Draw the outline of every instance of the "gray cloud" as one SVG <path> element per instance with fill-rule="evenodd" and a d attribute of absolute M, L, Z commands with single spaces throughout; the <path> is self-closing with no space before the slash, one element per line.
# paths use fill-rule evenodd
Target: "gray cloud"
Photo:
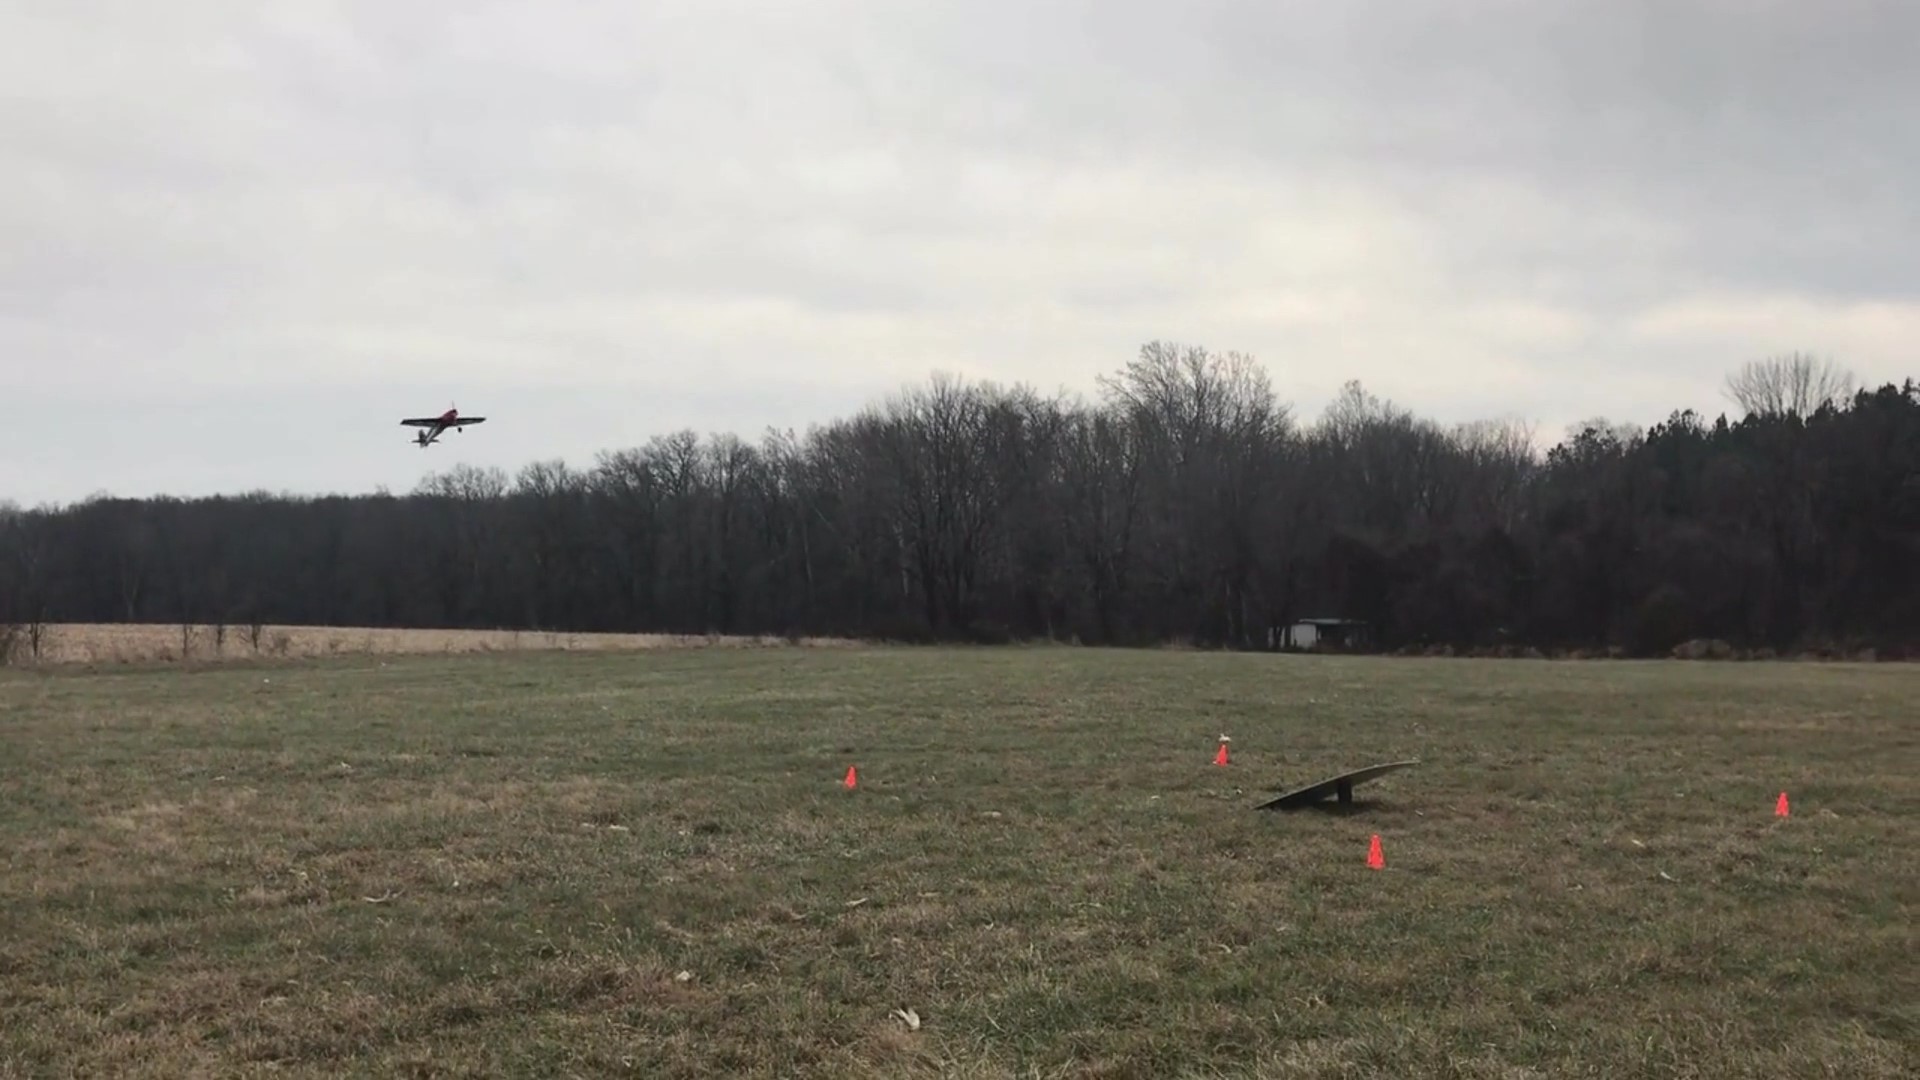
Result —
<path fill-rule="evenodd" d="M 0 238 L 0 427 L 51 449 L 32 462 L 17 448 L 0 465 L 0 496 L 66 499 L 89 491 L 405 488 L 433 465 L 588 456 L 682 426 L 743 433 L 831 418 L 934 370 L 1086 390 L 1148 338 L 1172 338 L 1257 354 L 1302 413 L 1315 413 L 1347 377 L 1443 420 L 1519 413 L 1550 431 L 1595 413 L 1648 423 L 1674 407 L 1721 408 L 1720 376 L 1753 355 L 1799 348 L 1830 352 L 1871 380 L 1915 373 L 1904 345 L 1920 331 L 1920 225 L 1908 194 L 1920 179 L 1920 143 L 1903 114 L 1920 96 L 1920 9 L 1892 2 L 1253 3 L 818 3 L 781 10 L 740 2 L 551 5 L 189 2 L 165 6 L 74 0 L 0 13 Z M 391 421 L 453 399 L 497 418 L 443 453 L 408 453 Z"/>

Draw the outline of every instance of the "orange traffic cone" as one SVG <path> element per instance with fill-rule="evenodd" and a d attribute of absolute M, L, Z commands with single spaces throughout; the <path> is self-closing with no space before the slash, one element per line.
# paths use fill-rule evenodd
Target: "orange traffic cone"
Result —
<path fill-rule="evenodd" d="M 1785 817 L 1789 816 L 1789 803 L 1787 793 L 1783 791 L 1779 794 L 1776 804 L 1775 815 L 1779 817 Z"/>
<path fill-rule="evenodd" d="M 843 782 L 845 788 L 850 790 L 857 788 L 857 774 L 856 767 L 850 765 Z"/>
<path fill-rule="evenodd" d="M 1219 766 L 1225 766 L 1229 764 L 1229 753 L 1227 744 L 1222 742 L 1219 747 L 1213 763 Z"/>
<path fill-rule="evenodd" d="M 1371 869 L 1380 870 L 1384 869 L 1384 858 L 1379 834 L 1372 834 L 1367 860 L 1367 864 Z"/>

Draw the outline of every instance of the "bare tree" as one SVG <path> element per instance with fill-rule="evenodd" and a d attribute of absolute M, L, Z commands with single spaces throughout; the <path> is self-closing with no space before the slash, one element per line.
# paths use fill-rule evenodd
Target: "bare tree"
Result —
<path fill-rule="evenodd" d="M 49 558 L 48 528 L 52 520 L 46 515 L 26 512 L 10 502 L 0 503 L 0 617 L 0 663 L 7 664 L 20 649 L 36 662 L 40 658 L 45 632 L 49 594 L 47 566 Z"/>
<path fill-rule="evenodd" d="M 591 474 L 599 512 L 597 549 L 599 562 L 614 585 L 612 595 L 620 598 L 606 613 L 619 628 L 631 629 L 653 614 L 659 581 L 656 567 L 659 561 L 663 495 L 653 456 L 646 450 L 634 448 L 601 453 Z"/>
<path fill-rule="evenodd" d="M 890 396 L 881 415 L 885 437 L 883 446 L 899 500 L 894 511 L 908 543 L 927 627 L 936 631 L 969 627 L 975 618 L 980 574 L 989 531 L 998 524 L 1009 494 L 992 469 L 1005 434 L 994 423 L 1006 394 L 992 383 L 970 384 L 939 374 L 925 387 Z"/>
<path fill-rule="evenodd" d="M 1520 497 L 1529 476 L 1540 456 L 1535 449 L 1535 429 L 1533 424 L 1516 420 L 1495 421 L 1489 420 L 1456 425 L 1451 436 L 1462 466 L 1471 476 L 1469 506 L 1477 522 L 1510 532 L 1518 525 L 1522 507 Z"/>
<path fill-rule="evenodd" d="M 576 590 L 575 570 L 579 561 L 571 557 L 573 547 L 580 542 L 583 526 L 577 510 L 586 478 L 568 467 L 564 461 L 558 459 L 530 462 L 517 473 L 511 493 L 518 512 L 511 520 L 516 568 L 511 582 L 528 628 L 544 629 L 570 613 Z"/>
<path fill-rule="evenodd" d="M 507 584 L 501 579 L 498 551 L 502 539 L 490 511 L 502 501 L 510 489 L 507 473 L 499 467 L 477 467 L 461 462 L 444 473 L 431 474 L 419 483 L 415 493 L 442 514 L 453 544 L 435 562 L 435 573 L 439 580 L 442 617 L 459 626 L 472 625 Z"/>
<path fill-rule="evenodd" d="M 1257 552 L 1268 546 L 1274 525 L 1270 490 L 1281 449 L 1292 431 L 1291 410 L 1276 398 L 1267 372 L 1253 357 L 1235 352 L 1215 354 L 1202 347 L 1152 341 L 1119 373 L 1099 380 L 1108 405 L 1139 442 L 1139 584 L 1156 612 L 1157 633 L 1217 642 L 1248 640 L 1256 609 L 1266 608 Z"/>
<path fill-rule="evenodd" d="M 1726 394 L 1749 415 L 1765 417 L 1809 417 L 1828 404 L 1839 405 L 1852 396 L 1856 384 L 1854 375 L 1830 360 L 1797 352 L 1749 362 L 1727 377 Z"/>

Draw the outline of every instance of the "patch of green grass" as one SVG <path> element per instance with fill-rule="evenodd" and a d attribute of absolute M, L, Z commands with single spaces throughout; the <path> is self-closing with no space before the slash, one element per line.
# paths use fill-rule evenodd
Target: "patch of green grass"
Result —
<path fill-rule="evenodd" d="M 765 1076 L 1910 1076 L 1920 1029 L 1916 930 L 1920 671 L 1904 666 L 1381 660 L 1035 648 L 720 651 L 345 659 L 227 669 L 0 675 L 0 1073 Z M 1253 812 L 1265 795 L 1357 766 L 1407 756 L 1424 763 L 1363 786 L 1353 811 Z M 1373 833 L 1383 837 L 1385 872 L 1364 865 Z M 1232 765 L 1211 764 L 1219 733 L 1231 735 Z"/>

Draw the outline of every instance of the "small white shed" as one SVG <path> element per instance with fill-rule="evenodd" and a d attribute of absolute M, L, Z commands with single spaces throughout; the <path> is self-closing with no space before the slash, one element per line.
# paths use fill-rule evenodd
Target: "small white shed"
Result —
<path fill-rule="evenodd" d="M 1279 647 L 1286 650 L 1305 651 L 1323 647 L 1340 648 L 1363 647 L 1367 639 L 1367 624 L 1359 620 L 1332 618 L 1309 618 L 1295 621 L 1279 632 Z"/>

